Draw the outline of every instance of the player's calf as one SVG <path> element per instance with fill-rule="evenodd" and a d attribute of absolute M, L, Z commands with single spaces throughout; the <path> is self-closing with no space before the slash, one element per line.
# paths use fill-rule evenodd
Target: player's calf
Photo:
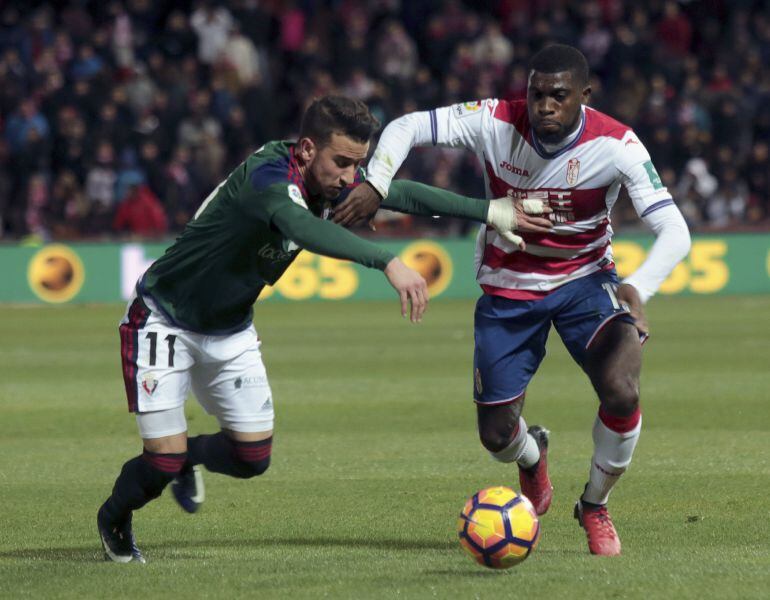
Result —
<path fill-rule="evenodd" d="M 120 474 L 116 480 L 111 495 L 104 504 L 106 513 L 110 520 L 117 523 L 122 522 L 129 518 L 132 512 L 139 509 L 152 500 L 160 496 L 164 488 L 179 474 L 186 460 L 186 453 L 166 454 L 150 452 L 145 449 L 142 455 L 135 457 L 124 464 Z"/>
<path fill-rule="evenodd" d="M 202 435 L 194 437 L 188 439 L 188 450 L 190 464 L 202 464 L 207 470 L 243 479 L 250 478 L 261 475 L 269 468 L 272 445 L 272 437 L 262 440 L 249 442 L 233 440 L 223 432 L 212 435 Z"/>
<path fill-rule="evenodd" d="M 269 468 L 271 455 L 272 441 L 272 437 L 267 439 L 253 442 L 234 441 L 234 454 L 236 459 L 235 468 L 235 476 L 241 478 L 249 478 L 261 475 Z"/>
<path fill-rule="evenodd" d="M 589 472 L 589 480 L 583 495 L 584 500 L 599 505 L 606 504 L 612 490 L 623 473 L 625 473 L 631 462 L 636 445 L 640 436 L 642 421 L 641 413 L 639 409 L 627 416 L 620 417 L 611 415 L 601 406 L 595 421 L 592 434 L 594 445 L 594 451 Z"/>
<path fill-rule="evenodd" d="M 553 489 L 548 475 L 547 460 L 548 441 L 549 431 L 539 426 L 533 426 L 528 429 L 525 420 L 508 408 L 506 412 L 497 409 L 497 414 L 502 417 L 497 427 L 482 427 L 489 421 L 484 417 L 488 415 L 489 409 L 482 410 L 479 406 L 479 419 L 483 442 L 484 442 L 483 431 L 493 431 L 497 437 L 507 428 L 512 429 L 505 444 L 500 443 L 494 444 L 498 449 L 489 453 L 496 460 L 507 463 L 516 462 L 519 468 L 519 478 L 522 494 L 530 500 L 538 515 L 546 514 L 553 496 Z M 512 420 L 515 426 L 509 427 Z"/>
<path fill-rule="evenodd" d="M 98 529 L 106 559 L 118 562 L 145 561 L 135 542 L 131 525 L 133 511 L 137 510 L 162 494 L 163 489 L 179 474 L 186 459 L 186 453 L 168 454 L 155 453 L 144 449 L 143 454 L 132 459 L 125 463 L 116 481 L 111 495 L 100 508 L 97 519 Z"/>

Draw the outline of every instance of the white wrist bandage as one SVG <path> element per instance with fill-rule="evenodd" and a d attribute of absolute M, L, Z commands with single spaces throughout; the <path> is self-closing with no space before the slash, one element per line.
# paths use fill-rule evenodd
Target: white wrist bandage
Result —
<path fill-rule="evenodd" d="M 523 244 L 523 239 L 514 233 L 518 224 L 514 200 L 509 196 L 501 198 L 493 199 L 490 202 L 487 218 L 487 224 L 495 228 L 502 237 L 511 243 L 521 248 Z M 526 214 L 539 215 L 543 214 L 544 206 L 543 200 L 539 199 L 522 199 L 522 209 Z"/>

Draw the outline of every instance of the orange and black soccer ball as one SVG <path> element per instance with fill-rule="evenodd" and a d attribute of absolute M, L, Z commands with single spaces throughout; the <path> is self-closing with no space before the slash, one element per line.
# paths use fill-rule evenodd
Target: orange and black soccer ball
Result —
<path fill-rule="evenodd" d="M 473 495 L 466 503 L 458 519 L 457 528 L 461 545 L 479 564 L 496 569 L 505 569 L 518 564 L 527 558 L 537 546 L 540 535 L 540 526 L 538 518 L 532 505 L 526 497 L 505 486 L 497 486 L 484 489 Z"/>

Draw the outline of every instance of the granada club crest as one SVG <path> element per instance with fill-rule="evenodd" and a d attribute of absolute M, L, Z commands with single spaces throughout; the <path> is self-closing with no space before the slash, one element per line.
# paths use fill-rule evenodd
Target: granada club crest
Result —
<path fill-rule="evenodd" d="M 579 175 L 580 163 L 578 159 L 574 158 L 569 160 L 567 164 L 566 181 L 569 186 L 573 186 L 577 183 Z"/>
<path fill-rule="evenodd" d="M 152 373 L 145 375 L 142 381 L 142 387 L 148 395 L 152 395 L 159 383 Z"/>

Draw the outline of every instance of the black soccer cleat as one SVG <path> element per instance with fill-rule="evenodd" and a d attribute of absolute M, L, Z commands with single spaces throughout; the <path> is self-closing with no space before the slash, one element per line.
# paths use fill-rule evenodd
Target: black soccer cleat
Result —
<path fill-rule="evenodd" d="M 123 524 L 115 524 L 108 519 L 103 505 L 97 514 L 97 525 L 105 556 L 105 560 L 119 563 L 138 562 L 143 564 L 147 562 L 138 548 L 132 531 L 131 516 Z"/>
<path fill-rule="evenodd" d="M 173 496 L 182 509 L 189 513 L 194 513 L 198 510 L 205 499 L 205 491 L 201 469 L 197 466 L 186 467 L 172 483 L 171 488 Z"/>

